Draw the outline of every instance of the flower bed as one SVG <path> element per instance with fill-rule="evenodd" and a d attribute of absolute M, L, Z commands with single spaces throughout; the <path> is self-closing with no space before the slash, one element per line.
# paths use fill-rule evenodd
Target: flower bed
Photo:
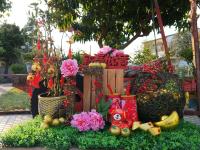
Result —
<path fill-rule="evenodd" d="M 4 146 L 11 147 L 31 147 L 38 146 L 47 147 L 53 149 L 68 149 L 71 147 L 77 147 L 81 149 L 125 149 L 129 150 L 140 149 L 157 149 L 155 150 L 164 149 L 177 149 L 186 150 L 188 149 L 195 150 L 199 149 L 200 145 L 200 137 L 199 139 L 200 132 L 200 128 L 197 126 L 187 122 L 182 121 L 176 129 L 163 131 L 161 135 L 155 137 L 148 133 L 140 130 L 132 131 L 130 136 L 126 138 L 119 136 L 113 136 L 108 130 L 108 128 L 97 132 L 96 131 L 80 132 L 76 129 L 72 127 L 66 126 L 53 127 L 48 129 L 39 128 L 42 120 L 40 117 L 38 117 L 31 121 L 13 128 L 1 136 L 1 141 Z"/>

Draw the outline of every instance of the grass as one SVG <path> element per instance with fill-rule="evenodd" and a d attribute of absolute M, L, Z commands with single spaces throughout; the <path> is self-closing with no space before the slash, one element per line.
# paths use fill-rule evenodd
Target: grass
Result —
<path fill-rule="evenodd" d="M 86 132 L 79 132 L 75 129 L 69 126 L 51 127 L 47 129 L 41 129 L 40 126 L 41 122 L 41 118 L 39 117 L 29 122 L 11 129 L 3 135 L 1 137 L 1 141 L 4 146 L 11 147 L 33 147 L 37 146 L 50 148 L 53 149 L 68 149 L 71 147 L 77 147 L 80 149 L 113 149 L 136 150 L 189 150 L 199 150 L 200 146 L 200 137 L 199 139 L 200 131 L 200 127 L 184 121 L 181 121 L 180 125 L 176 128 L 172 130 L 162 131 L 161 135 L 154 137 L 150 133 L 143 131 L 139 130 L 132 132 L 130 136 L 126 138 L 121 136 L 117 137 L 110 134 L 108 130 L 108 127 L 101 131 L 97 132 L 92 131 Z"/>
<path fill-rule="evenodd" d="M 5 93 L 1 95 L 0 96 L 0 111 L 7 111 L 20 110 L 18 109 L 22 110 L 25 110 L 30 108 L 30 106 L 29 97 L 27 93 L 21 90 L 16 88 L 12 88 L 11 90 L 6 93 Z"/>

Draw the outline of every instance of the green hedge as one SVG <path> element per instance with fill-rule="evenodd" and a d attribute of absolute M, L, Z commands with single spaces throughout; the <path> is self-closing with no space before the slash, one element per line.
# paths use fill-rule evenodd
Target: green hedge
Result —
<path fill-rule="evenodd" d="M 200 148 L 200 128 L 197 126 L 187 122 L 182 121 L 178 127 L 174 130 L 162 131 L 161 135 L 156 137 L 152 136 L 150 133 L 138 130 L 139 131 L 132 132 L 130 137 L 126 138 L 122 137 L 118 137 L 112 136 L 109 132 L 107 128 L 102 131 L 96 132 L 92 131 L 80 133 L 75 129 L 71 127 L 60 126 L 55 128 L 43 129 L 39 128 L 41 121 L 39 117 L 29 122 L 18 126 L 12 129 L 5 133 L 1 137 L 1 141 L 4 146 L 11 147 L 27 147 L 40 146 L 49 148 L 54 149 L 68 149 L 71 147 L 77 147 L 80 149 L 111 149 L 140 150 L 172 150 L 176 149 L 183 150 L 196 150 Z"/>
<path fill-rule="evenodd" d="M 12 64 L 10 67 L 13 73 L 16 74 L 25 74 L 26 72 L 26 68 L 25 64 Z"/>

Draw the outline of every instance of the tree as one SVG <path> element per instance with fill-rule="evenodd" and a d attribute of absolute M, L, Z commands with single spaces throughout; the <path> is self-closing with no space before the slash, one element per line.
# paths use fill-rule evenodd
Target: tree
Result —
<path fill-rule="evenodd" d="M 153 1 L 149 1 L 129 0 L 66 0 L 49 0 L 49 6 L 53 12 L 54 22 L 56 22 L 61 29 L 70 29 L 71 26 L 76 32 L 75 40 L 81 41 L 86 42 L 84 41 L 94 40 L 98 41 L 99 46 L 101 47 L 105 44 L 114 47 L 123 49 L 127 46 L 138 37 L 147 36 L 153 29 L 154 24 L 152 22 L 155 18 L 155 28 L 158 29 L 159 28 L 156 16 L 155 9 L 152 9 Z M 187 19 L 187 14 L 190 8 L 188 0 L 176 0 L 172 1 L 170 0 L 164 1 L 158 0 L 159 3 L 164 26 L 170 26 L 174 25 L 179 28 L 184 28 L 189 26 Z"/>
<path fill-rule="evenodd" d="M 147 48 L 143 49 L 145 50 L 139 51 L 138 52 L 135 56 L 133 60 L 133 63 L 137 65 L 145 64 L 146 63 L 151 62 L 151 61 L 156 59 L 157 58 L 156 55 L 152 54 L 153 53 L 149 50 L 151 49 L 145 49 Z"/>
<path fill-rule="evenodd" d="M 10 8 L 11 8 L 11 2 L 8 0 L 0 0 L 0 12 L 3 13 Z"/>
<path fill-rule="evenodd" d="M 172 46 L 173 50 L 172 48 L 172 53 L 175 53 L 176 56 L 179 57 L 183 58 L 188 64 L 192 63 L 193 58 L 192 49 L 191 34 L 191 32 L 189 31 L 185 31 L 183 32 L 179 32 L 177 36 L 174 39 L 173 48 Z"/>
<path fill-rule="evenodd" d="M 20 48 L 24 43 L 23 37 L 19 28 L 19 27 L 13 24 L 3 24 L 0 28 L 0 59 L 4 61 L 5 61 L 5 69 L 4 73 L 6 74 L 8 73 L 8 69 L 11 64 L 16 62 L 20 56 Z"/>

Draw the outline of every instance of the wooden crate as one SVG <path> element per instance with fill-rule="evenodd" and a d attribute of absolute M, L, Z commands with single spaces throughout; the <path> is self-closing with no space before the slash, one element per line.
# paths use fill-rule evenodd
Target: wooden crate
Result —
<path fill-rule="evenodd" d="M 102 90 L 104 95 L 108 95 L 110 94 L 108 89 L 107 87 L 108 83 L 111 87 L 113 91 L 113 92 L 122 94 L 122 93 L 124 89 L 124 70 L 122 69 L 104 69 L 102 77 L 103 81 L 103 88 Z M 94 90 L 94 85 L 93 81 L 97 78 L 93 75 L 84 75 L 83 92 L 83 110 L 85 111 L 89 111 L 92 109 L 96 109 L 96 94 Z"/>

